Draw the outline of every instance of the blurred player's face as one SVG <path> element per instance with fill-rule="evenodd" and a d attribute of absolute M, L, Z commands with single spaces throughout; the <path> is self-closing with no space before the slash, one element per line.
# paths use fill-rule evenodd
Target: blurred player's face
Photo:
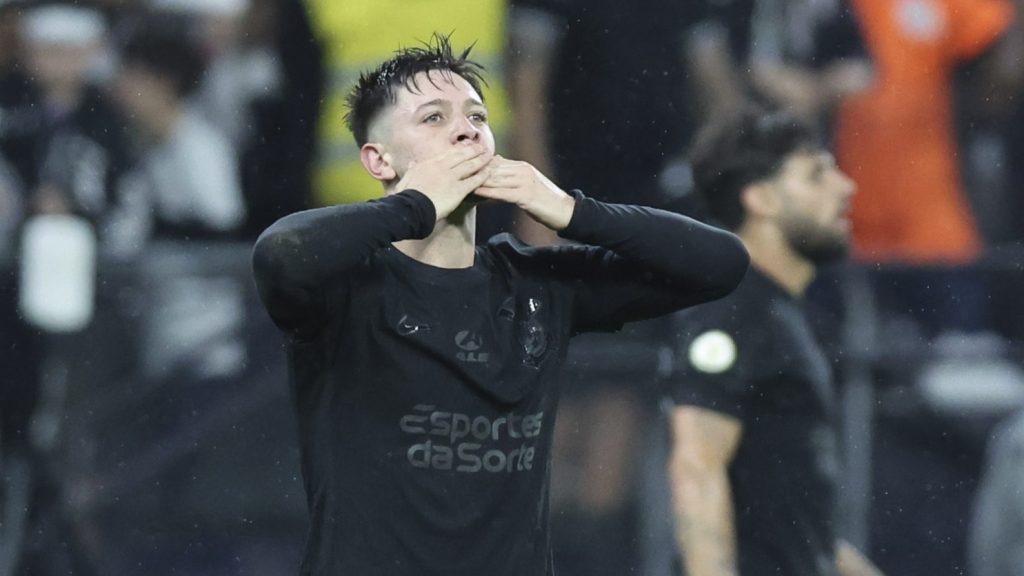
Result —
<path fill-rule="evenodd" d="M 404 175 L 411 161 L 420 161 L 440 155 L 454 147 L 479 143 L 485 146 L 488 155 L 493 155 L 495 147 L 493 134 L 488 123 L 488 114 L 479 94 L 460 76 L 434 71 L 415 76 L 417 88 L 399 90 L 396 103 L 384 112 L 371 131 L 371 139 L 379 135 L 399 179 Z"/>
<path fill-rule="evenodd" d="M 785 237 L 794 250 L 815 264 L 820 264 L 835 260 L 845 255 L 849 248 L 851 227 L 848 215 L 851 198 L 856 188 L 852 180 L 837 167 L 832 156 L 824 151 L 808 151 L 791 154 L 774 180 L 780 197 L 781 208 L 778 223 Z"/>
<path fill-rule="evenodd" d="M 203 19 L 202 33 L 205 46 L 209 54 L 215 57 L 223 55 L 239 44 L 243 33 L 242 27 L 243 23 L 242 14 L 228 14 L 230 15 L 209 16 Z"/>
<path fill-rule="evenodd" d="M 27 62 L 34 75 L 47 89 L 67 89 L 77 87 L 85 82 L 85 78 L 96 57 L 99 47 L 91 44 L 87 45 L 38 42 L 28 42 L 26 47 Z"/>
<path fill-rule="evenodd" d="M 113 93 L 118 101 L 128 113 L 144 125 L 156 125 L 167 113 L 167 107 L 177 99 L 172 82 L 140 65 L 125 62 L 122 65 L 117 75 Z"/>

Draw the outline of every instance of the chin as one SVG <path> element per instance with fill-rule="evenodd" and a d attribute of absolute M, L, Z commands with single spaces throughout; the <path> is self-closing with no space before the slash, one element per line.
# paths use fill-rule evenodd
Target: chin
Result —
<path fill-rule="evenodd" d="M 793 250 L 805 259 L 815 265 L 822 265 L 836 262 L 845 258 L 850 250 L 850 240 L 847 234 L 836 234 L 817 232 L 807 230 L 800 234 L 789 235 L 789 243 Z"/>
<path fill-rule="evenodd" d="M 823 265 L 833 263 L 844 259 L 849 254 L 849 244 L 846 242 L 840 242 L 824 242 L 812 245 L 802 245 L 798 250 L 801 255 L 815 265 Z"/>

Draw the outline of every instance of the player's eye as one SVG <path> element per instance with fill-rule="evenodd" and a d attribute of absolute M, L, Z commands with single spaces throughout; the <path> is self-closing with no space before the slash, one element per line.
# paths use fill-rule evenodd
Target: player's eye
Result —
<path fill-rule="evenodd" d="M 443 119 L 442 115 L 438 112 L 434 112 L 424 117 L 423 120 L 424 123 L 435 123 L 439 122 Z"/>
<path fill-rule="evenodd" d="M 486 113 L 482 112 L 475 112 L 468 115 L 472 122 L 479 123 L 483 124 L 488 122 L 488 117 Z"/>

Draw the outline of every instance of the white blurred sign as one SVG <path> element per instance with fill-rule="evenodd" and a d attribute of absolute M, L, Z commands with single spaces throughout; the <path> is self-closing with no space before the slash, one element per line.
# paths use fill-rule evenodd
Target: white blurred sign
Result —
<path fill-rule="evenodd" d="M 20 271 L 19 307 L 26 321 L 42 329 L 52 332 L 72 332 L 84 328 L 92 318 L 94 307 L 96 255 L 96 238 L 92 226 L 83 219 L 68 215 L 40 215 L 29 219 L 23 228 Z"/>

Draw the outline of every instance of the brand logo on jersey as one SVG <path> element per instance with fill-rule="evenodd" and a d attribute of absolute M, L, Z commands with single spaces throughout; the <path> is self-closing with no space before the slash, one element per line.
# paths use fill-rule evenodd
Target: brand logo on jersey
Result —
<path fill-rule="evenodd" d="M 483 415 L 477 416 L 456 412 L 438 411 L 434 405 L 416 405 L 412 413 L 401 417 L 399 425 L 402 432 L 419 437 L 423 441 L 412 444 L 407 451 L 407 460 L 413 468 L 471 473 L 486 472 L 490 473 L 528 471 L 533 469 L 535 453 L 534 441 L 541 433 L 544 413 L 526 414 L 511 413 L 493 419 Z M 509 440 L 517 441 L 510 451 L 498 444 L 509 444 Z"/>
<path fill-rule="evenodd" d="M 725 372 L 734 365 L 737 357 L 737 350 L 734 340 L 726 333 L 720 330 L 714 330 L 703 333 L 692 341 L 688 350 L 688 361 L 696 369 L 702 372 L 713 374 Z"/>
<path fill-rule="evenodd" d="M 483 345 L 483 340 L 477 333 L 468 330 L 464 330 L 457 333 L 455 337 L 455 344 L 462 350 L 455 355 L 461 361 L 472 363 L 486 363 L 489 359 L 489 353 L 479 351 Z"/>
<path fill-rule="evenodd" d="M 407 315 L 403 315 L 396 326 L 398 333 L 404 336 L 408 336 L 422 332 L 430 331 L 430 326 L 424 323 L 419 322 L 411 318 Z"/>

